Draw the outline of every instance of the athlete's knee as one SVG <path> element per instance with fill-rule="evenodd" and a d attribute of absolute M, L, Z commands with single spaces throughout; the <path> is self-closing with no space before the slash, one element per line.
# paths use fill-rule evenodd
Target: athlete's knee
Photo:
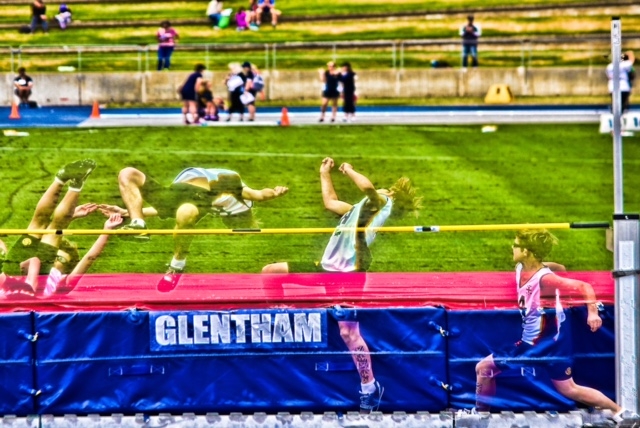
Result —
<path fill-rule="evenodd" d="M 581 401 L 581 388 L 571 379 L 560 381 L 552 381 L 557 391 L 561 393 L 562 395 L 575 401 Z"/>
<path fill-rule="evenodd" d="M 118 176 L 118 180 L 120 184 L 128 184 L 133 183 L 139 186 L 143 185 L 145 180 L 145 176 L 142 172 L 135 168 L 131 167 L 126 167 L 120 171 Z"/>
<path fill-rule="evenodd" d="M 287 273 L 288 273 L 288 265 L 285 261 L 284 263 L 272 263 L 267 265 L 263 267 L 261 272 L 266 274 Z"/>
<path fill-rule="evenodd" d="M 340 335 L 345 343 L 349 344 L 350 343 L 355 343 L 362 339 L 359 330 L 356 323 L 341 323 L 340 328 Z"/>
<path fill-rule="evenodd" d="M 176 227 L 181 228 L 189 228 L 195 226 L 198 220 L 199 216 L 199 210 L 194 204 L 187 203 L 180 206 L 176 212 Z"/>
<path fill-rule="evenodd" d="M 481 377 L 493 377 L 493 373 L 494 365 L 493 363 L 486 359 L 482 360 L 476 364 L 475 369 L 476 375 L 478 378 Z"/>

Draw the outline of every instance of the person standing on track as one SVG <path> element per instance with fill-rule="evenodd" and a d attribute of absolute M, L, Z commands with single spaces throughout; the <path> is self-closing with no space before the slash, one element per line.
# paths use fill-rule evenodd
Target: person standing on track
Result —
<path fill-rule="evenodd" d="M 336 194 L 331 176 L 334 160 L 328 157 L 321 162 L 320 175 L 322 197 L 325 208 L 341 217 L 339 223 L 331 237 L 320 262 L 295 263 L 283 262 L 269 264 L 262 269 L 262 274 L 280 274 L 292 272 L 322 272 L 346 274 L 349 272 L 360 288 L 360 292 L 364 290 L 366 275 L 372 261 L 370 246 L 376 235 L 376 228 L 383 226 L 393 211 L 397 214 L 412 212 L 417 214 L 421 204 L 421 198 L 416 196 L 416 191 L 408 178 L 402 177 L 389 189 L 377 189 L 368 178 L 355 170 L 351 164 L 343 163 L 338 170 L 348 177 L 364 195 L 363 199 L 355 205 L 339 200 Z M 339 325 L 341 337 L 351 353 L 360 377 L 360 412 L 369 413 L 378 409 L 384 390 L 374 376 L 369 348 L 361 333 L 356 310 L 342 309 L 330 312 Z M 270 277 L 265 277 L 265 283 L 272 287 L 268 292 L 273 293 L 273 297 L 282 298 L 284 294 L 281 284 L 270 281 Z M 356 231 L 362 227 L 365 231 Z"/>
<path fill-rule="evenodd" d="M 201 64 L 195 64 L 194 72 L 189 75 L 183 84 L 179 87 L 178 92 L 181 96 L 183 103 L 182 111 L 184 123 L 187 125 L 192 124 L 199 124 L 198 108 L 198 92 L 201 86 L 203 79 L 202 72 L 207 68 Z M 190 121 L 188 117 L 189 112 L 191 115 L 193 122 Z"/>
<path fill-rule="evenodd" d="M 353 71 L 350 62 L 346 62 L 342 64 L 342 70 L 339 79 L 342 84 L 343 89 L 342 93 L 343 101 L 343 111 L 345 115 L 344 121 L 351 122 L 355 120 L 355 115 L 356 109 L 355 105 L 356 101 L 356 90 L 355 83 L 357 79 L 357 75 Z"/>
<path fill-rule="evenodd" d="M 320 80 L 324 83 L 322 94 L 321 114 L 319 122 L 324 122 L 325 114 L 329 102 L 331 102 L 332 108 L 331 122 L 335 122 L 338 106 L 338 99 L 340 95 L 338 88 L 339 84 L 339 71 L 337 70 L 334 61 L 327 62 L 327 69 L 325 70 L 319 69 Z"/>

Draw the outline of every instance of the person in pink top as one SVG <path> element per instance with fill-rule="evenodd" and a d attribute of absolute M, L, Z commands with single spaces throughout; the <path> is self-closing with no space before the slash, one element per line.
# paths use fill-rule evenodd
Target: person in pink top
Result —
<path fill-rule="evenodd" d="M 172 28 L 169 21 L 162 21 L 157 33 L 158 44 L 158 63 L 157 70 L 168 69 L 170 68 L 170 62 L 172 54 L 179 36 L 175 29 Z"/>
<path fill-rule="evenodd" d="M 239 31 L 244 31 L 248 29 L 249 27 L 248 20 L 248 16 L 246 11 L 244 7 L 240 7 L 237 13 L 236 14 L 236 22 L 237 26 L 236 30 Z"/>

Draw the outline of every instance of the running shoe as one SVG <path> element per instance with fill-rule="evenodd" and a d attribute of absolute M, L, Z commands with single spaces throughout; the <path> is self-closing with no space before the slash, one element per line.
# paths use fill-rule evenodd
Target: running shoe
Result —
<path fill-rule="evenodd" d="M 76 161 L 66 165 L 56 173 L 56 177 L 63 182 L 74 181 L 70 184 L 77 184 L 82 185 L 86 179 L 96 167 L 96 161 L 89 159 L 83 159 L 85 160 Z"/>
<path fill-rule="evenodd" d="M 382 396 L 384 392 L 384 387 L 381 386 L 378 381 L 375 381 L 375 391 L 369 394 L 364 393 L 360 391 L 360 413 L 370 413 L 378 410 Z"/>
<path fill-rule="evenodd" d="M 170 292 L 176 288 L 181 277 L 184 272 L 184 269 L 179 269 L 168 266 L 167 271 L 160 281 L 158 282 L 157 287 L 157 291 L 164 293 Z"/>
<path fill-rule="evenodd" d="M 140 242 L 146 242 L 150 240 L 150 235 L 143 233 L 138 234 L 127 234 L 119 235 L 122 239 L 132 240 Z M 129 224 L 123 226 L 118 228 L 118 230 L 126 230 L 143 231 L 148 229 L 146 225 L 134 224 L 129 223 Z"/>

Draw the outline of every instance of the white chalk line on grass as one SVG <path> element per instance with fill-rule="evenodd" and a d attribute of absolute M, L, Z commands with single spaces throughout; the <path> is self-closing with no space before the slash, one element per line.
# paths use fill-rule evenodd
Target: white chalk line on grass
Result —
<path fill-rule="evenodd" d="M 335 158 L 348 159 L 383 159 L 437 161 L 441 162 L 458 161 L 462 160 L 469 161 L 496 162 L 494 157 L 481 158 L 477 157 L 447 156 L 410 155 L 372 154 L 368 155 L 354 154 L 316 153 L 256 152 L 227 151 L 182 150 L 170 150 L 164 153 L 175 155 L 202 155 L 248 157 L 272 157 L 295 158 L 310 158 L 321 159 L 329 155 Z M 32 151 L 39 152 L 48 150 L 62 152 L 111 153 L 132 154 L 132 149 L 55 147 L 48 148 L 42 147 L 37 148 L 29 147 L 5 147 L 0 147 L 0 152 L 17 152 Z M 613 160 L 598 158 L 589 159 L 581 158 L 540 158 L 539 163 L 572 163 L 595 164 L 611 164 Z M 640 159 L 625 159 L 625 164 L 640 164 Z"/>

